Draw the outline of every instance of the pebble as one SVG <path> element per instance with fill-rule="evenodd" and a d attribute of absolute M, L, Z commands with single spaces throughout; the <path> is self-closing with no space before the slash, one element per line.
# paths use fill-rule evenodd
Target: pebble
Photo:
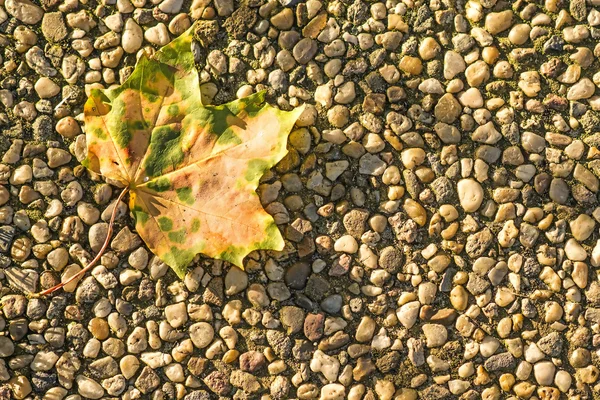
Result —
<path fill-rule="evenodd" d="M 549 361 L 542 361 L 534 364 L 534 375 L 536 380 L 538 384 L 543 385 L 550 385 L 554 380 L 555 371 L 555 367 L 553 363 Z"/>
<path fill-rule="evenodd" d="M 144 38 L 144 34 L 142 28 L 137 24 L 133 18 L 128 18 L 125 22 L 124 28 L 121 40 L 122 45 L 123 49 L 126 53 L 134 53 L 139 50 L 142 44 Z"/>
<path fill-rule="evenodd" d="M 37 24 L 42 18 L 44 14 L 43 9 L 34 3 L 29 0 L 7 0 L 4 5 L 8 14 L 13 16 L 20 21 L 26 24 L 31 25 Z"/>
<path fill-rule="evenodd" d="M 101 385 L 93 380 L 82 375 L 78 375 L 76 378 L 78 393 L 82 396 L 86 398 L 93 399 L 99 399 L 103 397 L 105 392 Z"/>
<path fill-rule="evenodd" d="M 460 203 L 461 207 L 467 212 L 474 212 L 478 210 L 481 205 L 483 201 L 484 195 L 483 190 L 481 186 L 476 180 L 472 179 L 463 179 L 458 182 L 457 186 L 457 190 Z"/>
<path fill-rule="evenodd" d="M 41 99 L 48 99 L 53 97 L 57 95 L 60 91 L 60 86 L 50 79 L 46 77 L 41 77 L 35 82 L 34 88 L 36 92 Z"/>

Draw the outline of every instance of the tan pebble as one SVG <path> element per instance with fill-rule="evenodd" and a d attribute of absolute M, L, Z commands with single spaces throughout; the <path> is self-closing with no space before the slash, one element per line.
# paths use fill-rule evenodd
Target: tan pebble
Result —
<path fill-rule="evenodd" d="M 574 238 L 579 241 L 585 241 L 593 233 L 596 223 L 592 217 L 585 214 L 581 214 L 576 218 L 569 222 L 570 228 Z"/>
<path fill-rule="evenodd" d="M 534 393 L 536 386 L 528 382 L 520 382 L 513 386 L 514 393 L 518 396 L 526 399 L 530 398 L 533 393 Z"/>
<path fill-rule="evenodd" d="M 574 265 L 573 272 L 570 274 L 574 282 L 579 288 L 583 289 L 587 286 L 588 280 L 588 267 L 586 263 L 582 262 L 575 262 Z"/>
<path fill-rule="evenodd" d="M 466 309 L 468 304 L 468 294 L 462 285 L 458 285 L 453 288 L 450 294 L 450 300 L 453 307 L 457 310 L 462 311 Z"/>
<path fill-rule="evenodd" d="M 408 56 L 403 56 L 399 64 L 399 68 L 403 71 L 409 74 L 413 75 L 417 75 L 421 74 L 423 68 L 421 60 L 419 58 Z"/>
<path fill-rule="evenodd" d="M 139 360 L 135 356 L 131 355 L 127 355 L 121 359 L 119 365 L 120 363 L 120 368 L 121 372 L 126 379 L 133 377 L 139 368 L 140 364 Z"/>
<path fill-rule="evenodd" d="M 452 222 L 448 227 L 441 231 L 441 235 L 443 239 L 448 240 L 452 239 L 456 234 L 458 231 L 459 226 L 458 222 Z"/>
<path fill-rule="evenodd" d="M 60 86 L 47 77 L 41 77 L 35 82 L 34 88 L 39 97 L 43 99 L 51 98 L 57 95 L 60 91 Z"/>
<path fill-rule="evenodd" d="M 479 86 L 487 81 L 490 77 L 490 73 L 488 65 L 483 61 L 474 61 L 465 71 L 465 75 L 467 82 L 470 86 L 475 87 Z"/>
<path fill-rule="evenodd" d="M 401 159 L 404 166 L 409 169 L 413 169 L 424 162 L 426 154 L 424 150 L 420 148 L 411 148 L 402 151 L 401 155 Z"/>
<path fill-rule="evenodd" d="M 457 187 L 458 191 L 458 195 L 461 207 L 467 212 L 475 212 L 480 206 L 483 201 L 484 192 L 481 186 L 478 182 L 473 179 L 463 179 L 458 182 Z"/>
<path fill-rule="evenodd" d="M 596 366 L 590 365 L 588 367 L 582 368 L 577 371 L 577 374 L 580 378 L 583 383 L 591 384 L 596 382 L 598 379 L 600 375 L 600 371 L 599 370 Z"/>
<path fill-rule="evenodd" d="M 498 288 L 498 289 L 495 296 L 495 302 L 498 306 L 502 307 L 506 307 L 507 306 L 513 302 L 515 298 L 515 295 L 507 288 Z"/>
<path fill-rule="evenodd" d="M 440 46 L 434 38 L 426 37 L 421 43 L 419 47 L 419 54 L 423 60 L 427 61 L 433 59 L 438 55 L 441 50 Z"/>
<path fill-rule="evenodd" d="M 233 350 L 228 350 L 223 356 L 222 361 L 225 363 L 230 364 L 234 362 L 238 359 L 239 355 L 240 354 L 238 350 L 232 349 Z"/>
<path fill-rule="evenodd" d="M 505 10 L 505 11 L 489 13 L 486 17 L 485 22 L 485 28 L 490 34 L 495 35 L 507 29 L 511 26 L 512 20 L 514 15 L 512 10 Z"/>
<path fill-rule="evenodd" d="M 81 133 L 81 130 L 78 123 L 74 118 L 70 116 L 66 116 L 59 120 L 56 125 L 56 131 L 62 136 L 71 139 Z"/>
<path fill-rule="evenodd" d="M 527 24 L 517 24 L 512 27 L 508 35 L 508 38 L 510 42 L 516 45 L 521 45 L 525 43 L 529 38 L 529 34 L 532 28 Z"/>
<path fill-rule="evenodd" d="M 457 219 L 458 217 L 458 212 L 454 206 L 449 204 L 445 204 L 441 206 L 440 207 L 439 212 L 446 222 L 451 222 Z"/>
<path fill-rule="evenodd" d="M 571 376 L 567 371 L 561 370 L 556 373 L 554 382 L 560 391 L 564 393 L 568 391 L 571 386 L 572 381 L 572 377 Z"/>
<path fill-rule="evenodd" d="M 402 198 L 404 194 L 405 190 L 403 186 L 390 186 L 388 189 L 388 199 L 393 200 L 397 200 Z"/>
<path fill-rule="evenodd" d="M 497 61 L 500 55 L 500 54 L 497 48 L 493 46 L 488 46 L 482 49 L 482 58 L 487 64 L 492 65 Z"/>
<path fill-rule="evenodd" d="M 109 334 L 109 329 L 108 324 L 106 320 L 102 318 L 94 317 L 96 318 L 91 319 L 88 325 L 88 328 L 94 337 L 99 340 L 104 340 L 108 338 Z"/>
<path fill-rule="evenodd" d="M 404 209 L 410 218 L 414 220 L 418 224 L 421 226 L 424 226 L 427 220 L 426 210 L 417 202 L 411 199 L 406 199 L 404 203 Z"/>
<path fill-rule="evenodd" d="M 500 386 L 503 391 L 509 392 L 512 388 L 515 383 L 515 378 L 512 374 L 508 373 L 504 373 L 506 374 L 501 375 L 499 379 Z"/>

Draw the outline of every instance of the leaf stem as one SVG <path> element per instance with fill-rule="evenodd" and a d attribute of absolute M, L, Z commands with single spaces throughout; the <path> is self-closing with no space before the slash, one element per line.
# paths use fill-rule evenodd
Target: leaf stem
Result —
<path fill-rule="evenodd" d="M 123 197 L 128 192 L 129 188 L 125 186 L 114 204 L 114 207 L 112 211 L 107 233 L 105 240 L 101 248 L 96 255 L 84 268 L 64 282 L 60 283 L 41 292 L 31 294 L 30 297 L 35 298 L 46 296 L 60 289 L 79 278 L 96 265 L 96 264 L 104 253 L 109 244 L 113 232 L 113 228 L 119 204 Z"/>

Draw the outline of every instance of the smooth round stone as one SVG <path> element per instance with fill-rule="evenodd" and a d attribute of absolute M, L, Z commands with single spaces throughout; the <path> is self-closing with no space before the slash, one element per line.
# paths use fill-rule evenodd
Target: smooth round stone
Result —
<path fill-rule="evenodd" d="M 183 302 L 169 305 L 165 308 L 165 317 L 171 326 L 176 329 L 184 325 L 188 321 L 188 316 L 186 308 L 186 304 Z"/>
<path fill-rule="evenodd" d="M 362 342 L 367 342 L 371 340 L 374 334 L 375 330 L 377 326 L 375 322 L 371 317 L 365 316 L 361 320 L 357 328 L 355 336 L 357 341 Z"/>
<path fill-rule="evenodd" d="M 9 180 L 10 183 L 14 185 L 22 185 L 26 183 L 30 182 L 33 176 L 33 171 L 30 165 L 21 165 L 15 169 Z"/>
<path fill-rule="evenodd" d="M 471 386 L 470 382 L 456 379 L 457 380 L 452 380 L 448 382 L 448 386 L 451 393 L 457 395 L 461 394 L 467 391 L 470 386 Z"/>
<path fill-rule="evenodd" d="M 411 219 L 413 219 L 419 226 L 424 226 L 427 220 L 426 210 L 416 201 L 411 199 L 406 199 L 403 206 L 405 211 Z"/>
<path fill-rule="evenodd" d="M 248 284 L 248 276 L 246 272 L 241 269 L 237 267 L 231 267 L 225 277 L 225 293 L 230 296 L 241 292 L 247 288 Z"/>
<path fill-rule="evenodd" d="M 458 212 L 454 206 L 449 204 L 445 204 L 441 206 L 440 205 L 439 212 L 442 217 L 443 217 L 446 222 L 451 222 L 457 219 L 459 215 L 458 216 Z"/>
<path fill-rule="evenodd" d="M 524 380 L 528 379 L 532 371 L 533 367 L 530 362 L 525 361 L 521 361 L 517 367 L 515 374 L 516 378 L 520 380 Z"/>
<path fill-rule="evenodd" d="M 461 206 L 465 212 L 474 212 L 478 210 L 481 205 L 483 201 L 484 194 L 483 190 L 481 186 L 478 182 L 473 179 L 463 179 L 458 182 L 457 187 L 458 195 Z"/>
<path fill-rule="evenodd" d="M 573 101 L 590 98 L 594 94 L 596 87 L 594 83 L 588 78 L 584 78 L 572 86 L 567 93 L 567 99 Z"/>
<path fill-rule="evenodd" d="M 441 47 L 434 38 L 430 37 L 426 37 L 421 43 L 419 47 L 419 54 L 423 60 L 427 61 L 432 59 L 436 57 L 439 53 L 441 51 Z"/>
<path fill-rule="evenodd" d="M 475 373 L 475 370 L 473 362 L 467 362 L 463 364 L 458 368 L 458 373 L 459 377 L 463 378 L 467 378 L 471 376 Z"/>
<path fill-rule="evenodd" d="M 547 385 L 551 385 L 554 379 L 555 367 L 553 363 L 549 361 L 542 361 L 534 364 L 534 375 L 536 380 L 538 384 L 545 386 Z"/>
<path fill-rule="evenodd" d="M 466 309 L 468 304 L 468 293 L 463 286 L 458 285 L 453 288 L 450 294 L 450 300 L 453 307 L 457 310 L 462 311 Z"/>
<path fill-rule="evenodd" d="M 80 126 L 74 118 L 70 116 L 66 116 L 59 120 L 56 126 L 56 131 L 62 136 L 71 139 L 81 133 Z"/>
<path fill-rule="evenodd" d="M 573 352 L 569 358 L 569 363 L 575 368 L 582 368 L 590 364 L 591 360 L 591 355 L 588 349 L 581 348 L 577 348 Z"/>
<path fill-rule="evenodd" d="M 544 318 L 546 323 L 551 323 L 559 320 L 563 315 L 563 310 L 561 306 L 561 305 L 556 302 L 547 302 L 544 307 L 545 309 L 545 316 Z"/>
<path fill-rule="evenodd" d="M 521 143 L 525 151 L 533 153 L 539 153 L 543 151 L 546 147 L 546 142 L 544 138 L 532 132 L 524 132 L 521 137 Z"/>
<path fill-rule="evenodd" d="M 587 264 L 583 262 L 575 262 L 574 265 L 573 271 L 571 274 L 572 279 L 577 286 L 582 289 L 586 287 L 588 282 L 588 273 L 589 273 Z"/>
<path fill-rule="evenodd" d="M 104 340 L 108 338 L 109 334 L 109 328 L 108 323 L 104 319 L 95 317 L 88 323 L 88 328 L 94 337 L 99 340 Z"/>
<path fill-rule="evenodd" d="M 556 373 L 555 377 L 554 382 L 556 386 L 561 392 L 565 393 L 570 389 L 572 382 L 572 377 L 567 371 L 561 370 Z"/>
<path fill-rule="evenodd" d="M 397 311 L 397 315 L 398 319 L 403 326 L 408 329 L 412 328 L 416 322 L 418 316 L 420 305 L 419 301 L 411 301 L 401 306 Z"/>
<path fill-rule="evenodd" d="M 336 240 L 334 244 L 334 250 L 338 252 L 343 252 L 351 254 L 357 253 L 358 249 L 358 244 L 355 238 L 350 235 L 345 235 Z"/>
<path fill-rule="evenodd" d="M 126 379 L 133 377 L 139 368 L 140 362 L 135 356 L 131 355 L 125 355 L 120 361 L 120 368 L 121 372 Z"/>
<path fill-rule="evenodd" d="M 527 24 L 517 24 L 512 27 L 508 35 L 508 38 L 510 42 L 516 45 L 521 45 L 525 43 L 529 39 L 529 35 L 531 31 L 531 27 Z"/>
<path fill-rule="evenodd" d="M 429 94 L 443 94 L 444 92 L 444 88 L 440 82 L 437 79 L 433 78 L 429 78 L 420 83 L 418 89 L 423 92 Z"/>
<path fill-rule="evenodd" d="M 82 396 L 86 398 L 93 399 L 101 399 L 104 395 L 104 390 L 101 385 L 93 380 L 82 375 L 77 375 L 76 380 L 78 389 L 78 393 Z"/>
<path fill-rule="evenodd" d="M 532 179 L 536 172 L 536 169 L 534 165 L 530 164 L 526 164 L 524 165 L 520 165 L 516 168 L 515 173 L 516 177 L 522 181 L 524 182 L 528 182 Z"/>
<path fill-rule="evenodd" d="M 565 246 L 565 252 L 568 258 L 573 261 L 585 261 L 587 255 L 586 251 L 576 240 L 571 238 L 567 242 Z"/>
<path fill-rule="evenodd" d="M 453 78 L 457 75 L 463 72 L 466 68 L 466 64 L 462 56 L 458 53 L 454 51 L 447 51 L 444 56 L 444 67 L 443 71 L 445 79 L 449 80 Z"/>
<path fill-rule="evenodd" d="M 15 347 L 13 341 L 9 338 L 5 336 L 0 336 L 0 357 L 5 358 L 10 356 L 14 353 Z"/>
<path fill-rule="evenodd" d="M 484 104 L 483 96 L 481 94 L 480 89 L 472 87 L 468 89 L 463 92 L 459 93 L 457 97 L 459 102 L 464 106 L 474 109 L 481 108 Z"/>
<path fill-rule="evenodd" d="M 418 290 L 418 297 L 421 304 L 432 304 L 435 299 L 437 292 L 437 286 L 431 282 L 424 282 L 419 285 Z"/>
<path fill-rule="evenodd" d="M 439 347 L 446 343 L 448 337 L 448 333 L 446 328 L 442 325 L 436 324 L 426 324 L 422 326 L 422 329 L 426 339 L 426 345 L 430 348 L 435 347 Z"/>
<path fill-rule="evenodd" d="M 402 151 L 401 155 L 401 159 L 404 166 L 409 169 L 413 169 L 417 166 L 421 165 L 424 162 L 426 154 L 424 150 L 420 148 L 410 148 Z"/>
<path fill-rule="evenodd" d="M 536 386 L 528 382 L 518 382 L 513 388 L 514 391 L 516 395 L 520 398 L 527 398 L 531 397 L 531 396 L 535 390 Z"/>
<path fill-rule="evenodd" d="M 549 194 L 550 198 L 555 202 L 559 204 L 565 204 L 568 199 L 570 190 L 568 185 L 563 179 L 559 178 L 553 178 L 550 185 Z"/>
<path fill-rule="evenodd" d="M 465 72 L 465 77 L 467 80 L 467 82 L 470 86 L 475 87 L 479 86 L 488 80 L 490 76 L 489 66 L 483 61 L 480 60 L 475 62 L 468 67 Z"/>
<path fill-rule="evenodd" d="M 319 400 L 344 400 L 346 394 L 345 388 L 342 384 L 334 383 L 329 383 L 331 384 L 324 385 L 321 390 L 321 394 L 320 395 Z"/>
<path fill-rule="evenodd" d="M 151 43 L 160 46 L 164 46 L 170 42 L 170 36 L 167 27 L 164 23 L 159 23 L 159 24 L 150 28 L 144 33 L 144 37 Z"/>
<path fill-rule="evenodd" d="M 4 186 L 0 186 L 0 206 L 1 206 L 7 203 L 10 198 L 10 192 Z"/>
<path fill-rule="evenodd" d="M 487 358 L 494 354 L 499 347 L 500 346 L 500 342 L 495 338 L 491 336 L 486 336 L 482 341 L 480 345 L 480 351 L 482 356 Z"/>
<path fill-rule="evenodd" d="M 505 391 L 509 392 L 514 385 L 516 381 L 513 375 L 508 373 L 504 374 L 502 374 L 499 379 L 500 387 Z"/>
<path fill-rule="evenodd" d="M 192 341 L 196 347 L 201 349 L 207 347 L 212 341 L 214 337 L 214 329 L 209 323 L 203 322 L 192 324 L 189 329 L 190 337 Z"/>
<path fill-rule="evenodd" d="M 514 15 L 512 10 L 505 10 L 505 11 L 489 13 L 486 17 L 485 22 L 485 28 L 491 35 L 495 35 L 511 27 L 513 16 Z"/>
<path fill-rule="evenodd" d="M 593 233 L 595 226 L 596 222 L 593 218 L 589 216 L 584 214 L 580 214 L 577 218 L 569 222 L 570 228 L 574 238 L 579 241 L 585 241 Z"/>
<path fill-rule="evenodd" d="M 46 77 L 40 77 L 36 82 L 34 86 L 35 91 L 41 99 L 46 99 L 51 98 L 57 95 L 60 91 L 60 86 L 52 81 L 52 80 Z"/>

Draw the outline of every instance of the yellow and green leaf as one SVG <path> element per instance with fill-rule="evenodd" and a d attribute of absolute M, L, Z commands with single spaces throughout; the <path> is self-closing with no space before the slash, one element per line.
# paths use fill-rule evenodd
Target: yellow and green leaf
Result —
<path fill-rule="evenodd" d="M 194 26 L 178 38 L 158 51 L 151 58 L 142 57 L 125 83 L 113 89 L 92 91 L 84 107 L 84 115 L 88 153 L 84 165 L 93 171 L 130 188 L 130 208 L 135 219 L 137 232 L 153 252 L 183 277 L 189 264 L 198 253 L 228 261 L 242 268 L 244 256 L 257 249 L 280 250 L 284 247 L 283 239 L 273 219 L 262 207 L 256 192 L 260 177 L 286 155 L 287 137 L 303 108 L 285 112 L 266 104 L 263 92 L 219 106 L 202 105 L 199 80 L 191 49 Z"/>

